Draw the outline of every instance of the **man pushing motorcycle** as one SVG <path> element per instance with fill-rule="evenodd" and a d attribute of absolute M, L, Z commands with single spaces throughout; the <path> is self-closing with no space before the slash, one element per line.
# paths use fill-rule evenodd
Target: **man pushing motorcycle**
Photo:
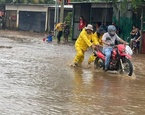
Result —
<path fill-rule="evenodd" d="M 102 49 L 102 45 L 103 45 L 102 41 L 102 37 L 103 35 L 106 31 L 101 27 L 100 26 L 94 34 L 94 36 L 98 43 L 98 46 L 95 48 L 100 47 L 101 51 Z M 96 60 L 96 55 L 95 57 L 93 53 L 89 58 L 88 60 L 88 64 L 92 64 L 90 63 L 94 62 L 95 58 Z"/>
<path fill-rule="evenodd" d="M 84 59 L 84 54 L 88 47 L 96 48 L 95 47 L 97 46 L 94 46 L 99 44 L 96 38 L 94 37 L 93 32 L 93 26 L 90 24 L 88 24 L 87 27 L 84 28 L 81 32 L 75 43 L 76 55 L 74 58 L 74 60 L 72 64 L 70 65 L 74 67 L 80 65 L 81 65 Z"/>
<path fill-rule="evenodd" d="M 127 43 L 116 34 L 116 27 L 113 25 L 109 25 L 108 28 L 108 32 L 104 33 L 103 38 L 102 36 L 103 48 L 103 52 L 105 55 L 105 66 L 104 70 L 107 71 L 109 66 L 111 54 L 113 48 L 112 45 L 115 45 L 115 40 L 116 40 L 124 44 L 125 44 Z"/>

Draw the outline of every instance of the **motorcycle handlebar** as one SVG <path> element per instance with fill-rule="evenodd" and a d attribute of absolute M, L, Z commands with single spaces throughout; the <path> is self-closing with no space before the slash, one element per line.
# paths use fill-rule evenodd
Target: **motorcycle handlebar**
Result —
<path fill-rule="evenodd" d="M 109 46 L 116 47 L 118 45 L 112 44 L 108 44 L 110 45 L 106 44 Z M 130 44 L 126 42 L 124 45 L 128 45 Z"/>
<path fill-rule="evenodd" d="M 102 45 L 95 45 L 97 46 L 93 49 L 96 50 L 100 50 L 98 49 L 102 48 L 104 47 Z"/>

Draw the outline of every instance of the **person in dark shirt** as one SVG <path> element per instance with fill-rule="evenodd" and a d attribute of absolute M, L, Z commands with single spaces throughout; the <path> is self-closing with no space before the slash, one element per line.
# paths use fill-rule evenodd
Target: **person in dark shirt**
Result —
<path fill-rule="evenodd" d="M 133 37 L 130 42 L 130 46 L 134 52 L 135 49 L 139 49 L 140 45 L 140 42 L 141 36 L 139 28 L 136 27 L 135 30 L 135 35 L 134 33 Z"/>
<path fill-rule="evenodd" d="M 63 30 L 64 42 L 67 43 L 68 41 L 68 37 L 70 33 L 70 29 L 68 24 L 66 23 L 64 23 L 64 32 Z"/>
<path fill-rule="evenodd" d="M 130 33 L 130 34 L 132 40 L 135 36 L 136 32 L 136 26 L 134 26 L 133 25 L 132 30 Z"/>

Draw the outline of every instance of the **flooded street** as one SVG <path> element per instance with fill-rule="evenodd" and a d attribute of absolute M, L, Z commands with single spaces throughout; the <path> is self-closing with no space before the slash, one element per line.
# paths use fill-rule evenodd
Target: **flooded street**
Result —
<path fill-rule="evenodd" d="M 91 68 L 86 68 L 87 58 L 92 53 L 88 51 L 83 64 L 82 67 L 75 68 L 71 68 L 69 65 L 72 61 L 75 54 L 75 50 L 73 45 L 68 45 L 52 43 L 44 43 L 39 39 L 20 39 L 22 40 L 0 37 L 0 114 L 3 115 L 144 115 L 145 113 L 145 55 L 134 55 L 132 61 L 134 65 L 135 72 L 132 78 L 118 74 L 107 73 L 100 70 L 94 69 L 93 64 Z"/>

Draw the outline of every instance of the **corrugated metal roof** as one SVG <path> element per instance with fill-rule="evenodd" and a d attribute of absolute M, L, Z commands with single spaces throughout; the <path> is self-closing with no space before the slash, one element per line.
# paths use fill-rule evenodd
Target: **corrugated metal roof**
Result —
<path fill-rule="evenodd" d="M 64 5 L 64 8 L 73 8 L 73 5 Z M 54 5 L 50 6 L 47 7 L 51 8 L 54 8 L 56 6 Z M 61 5 L 58 6 L 61 7 Z"/>
<path fill-rule="evenodd" d="M 68 4 L 86 4 L 87 3 L 96 4 L 103 3 L 101 4 L 105 3 L 103 4 L 109 3 L 113 3 L 111 2 L 107 2 L 103 1 L 93 2 L 84 1 L 82 2 L 71 2 Z"/>

